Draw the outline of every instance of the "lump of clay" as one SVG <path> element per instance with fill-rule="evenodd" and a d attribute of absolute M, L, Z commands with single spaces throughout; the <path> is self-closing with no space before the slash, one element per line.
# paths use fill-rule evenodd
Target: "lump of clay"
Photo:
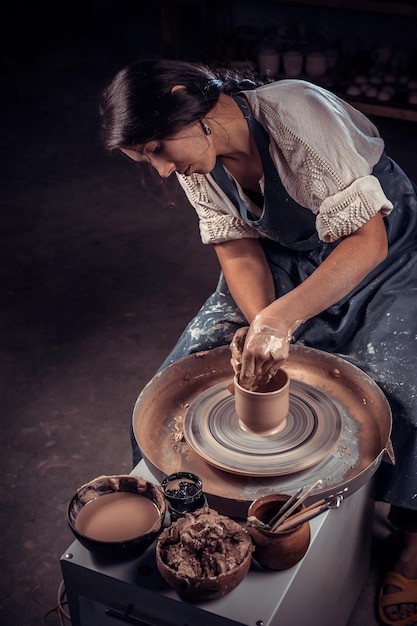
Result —
<path fill-rule="evenodd" d="M 159 551 L 162 561 L 181 578 L 213 578 L 236 569 L 248 556 L 253 550 L 251 539 L 247 531 L 235 521 L 207 507 L 203 507 L 195 512 L 187 514 L 165 529 L 159 538 Z"/>

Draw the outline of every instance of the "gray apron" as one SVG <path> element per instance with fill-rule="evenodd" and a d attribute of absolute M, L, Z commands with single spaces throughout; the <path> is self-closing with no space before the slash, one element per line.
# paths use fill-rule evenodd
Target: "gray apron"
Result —
<path fill-rule="evenodd" d="M 336 354 L 358 366 L 373 378 L 385 392 L 393 413 L 392 441 L 396 457 L 396 466 L 381 463 L 377 497 L 397 506 L 417 510 L 417 310 L 417 190 L 404 172 L 384 153 L 372 172 L 378 179 L 386 195 L 395 204 L 392 213 L 384 218 L 389 244 L 388 257 L 376 268 L 347 296 L 301 326 L 293 336 L 297 343 Z M 241 199 L 233 182 L 225 171 L 219 158 L 211 174 L 238 209 L 243 219 L 262 236 L 261 241 L 273 276 L 277 298 L 288 292 L 305 280 L 322 262 L 339 243 L 323 243 L 317 236 L 314 214 L 294 201 L 285 190 L 269 153 L 269 137 L 260 123 L 255 120 L 241 98 L 235 98 L 247 120 L 262 160 L 265 180 L 264 201 L 260 217 L 252 216 Z M 160 369 L 189 354 L 229 343 L 237 329 L 247 322 L 233 300 L 221 275 L 217 288 L 185 330 L 174 349 Z"/>

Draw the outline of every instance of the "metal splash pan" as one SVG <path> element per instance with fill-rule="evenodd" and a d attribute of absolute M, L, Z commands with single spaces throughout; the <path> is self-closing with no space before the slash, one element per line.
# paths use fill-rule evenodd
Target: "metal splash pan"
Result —
<path fill-rule="evenodd" d="M 133 411 L 133 429 L 144 460 L 151 473 L 160 481 L 169 474 L 180 471 L 190 471 L 200 476 L 210 505 L 225 515 L 245 517 L 250 503 L 259 496 L 273 492 L 293 494 L 300 486 L 314 484 L 320 477 L 323 482 L 318 493 L 313 493 L 311 498 L 322 497 L 344 488 L 353 493 L 373 476 L 384 456 L 393 462 L 391 436 L 391 411 L 385 395 L 375 382 L 363 371 L 341 358 L 315 349 L 294 345 L 285 366 L 291 379 L 295 404 L 307 394 L 307 403 L 319 416 L 313 424 L 310 416 L 305 417 L 307 434 L 301 434 L 295 425 L 286 445 L 280 440 L 256 443 L 244 441 L 235 427 L 220 425 L 234 420 L 230 406 L 219 417 L 217 408 L 231 402 L 227 388 L 233 377 L 228 346 L 194 354 L 173 364 L 154 377 L 139 395 Z"/>

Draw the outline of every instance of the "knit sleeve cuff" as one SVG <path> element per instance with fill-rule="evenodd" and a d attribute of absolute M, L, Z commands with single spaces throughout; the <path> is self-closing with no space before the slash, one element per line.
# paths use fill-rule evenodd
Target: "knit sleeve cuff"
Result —
<path fill-rule="evenodd" d="M 389 214 L 393 208 L 393 204 L 386 198 L 379 181 L 376 177 L 369 175 L 356 180 L 348 187 L 342 191 L 325 199 L 321 205 L 316 220 L 316 226 L 319 237 L 325 242 L 333 242 L 354 232 L 379 212 L 384 216 Z"/>

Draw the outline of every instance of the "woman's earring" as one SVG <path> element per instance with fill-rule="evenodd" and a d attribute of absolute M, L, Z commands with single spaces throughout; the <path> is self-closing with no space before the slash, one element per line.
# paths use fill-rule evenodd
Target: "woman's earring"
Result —
<path fill-rule="evenodd" d="M 202 126 L 203 131 L 206 135 L 210 135 L 211 134 L 211 130 L 208 126 L 204 121 L 200 120 L 201 128 Z"/>

